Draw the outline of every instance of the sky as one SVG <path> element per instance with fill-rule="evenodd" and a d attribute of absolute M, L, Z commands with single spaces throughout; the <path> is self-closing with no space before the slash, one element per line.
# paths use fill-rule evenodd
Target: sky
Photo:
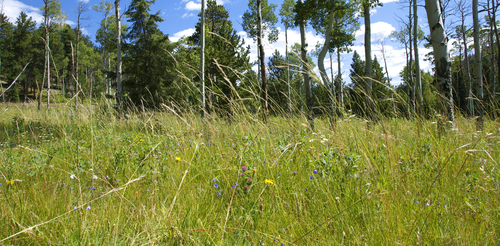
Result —
<path fill-rule="evenodd" d="M 406 60 L 404 46 L 390 38 L 390 33 L 401 29 L 403 25 L 399 21 L 400 17 L 406 19 L 408 8 L 396 0 L 381 0 L 383 7 L 377 7 L 371 11 L 372 49 L 372 55 L 376 57 L 385 68 L 382 56 L 382 40 L 384 44 L 385 54 L 391 85 L 398 85 L 402 83 L 399 74 L 405 66 Z M 160 30 L 169 35 L 170 40 L 175 41 L 184 36 L 189 36 L 194 32 L 194 28 L 199 19 L 198 14 L 201 9 L 201 0 L 157 0 L 155 4 L 151 6 L 151 11 L 156 14 L 157 10 L 165 21 L 159 24 Z M 257 60 L 257 48 L 255 43 L 243 30 L 241 25 L 242 21 L 241 17 L 248 8 L 248 0 L 217 0 L 217 4 L 222 4 L 229 13 L 233 26 L 244 39 L 246 44 L 251 46 L 251 61 Z M 10 21 L 14 22 L 22 10 L 39 23 L 43 22 L 42 12 L 38 9 L 43 5 L 43 0 L 0 0 L 3 4 L 3 12 L 8 16 Z M 365 56 L 364 47 L 364 27 L 363 18 L 359 17 L 360 29 L 356 33 L 356 40 L 351 53 L 341 55 L 341 64 L 344 81 L 349 81 L 349 71 L 353 52 L 357 51 L 363 60 Z M 106 0 L 60 0 L 63 12 L 67 15 L 67 23 L 75 28 L 77 22 L 75 11 L 79 1 L 86 3 L 90 7 Z M 96 31 L 104 14 L 96 12 L 91 9 L 82 15 L 88 20 L 82 20 L 83 33 L 94 40 Z M 281 54 L 285 54 L 285 41 L 284 26 L 279 23 L 278 28 L 280 32 L 278 41 L 274 43 L 264 42 L 265 54 L 267 59 L 271 56 L 276 48 Z M 317 35 L 311 27 L 307 27 L 306 36 L 309 50 L 319 42 L 323 45 L 324 39 L 321 35 Z M 431 71 L 431 64 L 421 58 L 431 50 L 423 47 L 421 42 L 419 49 L 421 70 Z M 418 8 L 419 25 L 427 34 L 429 30 L 424 6 Z M 289 45 L 300 42 L 300 30 L 296 28 L 288 31 Z M 275 12 L 279 20 L 279 9 L 283 0 L 269 0 L 267 1 L 277 5 Z M 131 0 L 121 0 L 120 7 L 122 14 L 128 7 Z M 332 71 L 329 67 L 330 61 L 328 54 L 324 62 L 328 74 Z M 333 72 L 337 75 L 337 57 L 333 56 Z M 317 56 L 312 58 L 317 64 Z M 317 66 L 314 71 L 319 74 Z M 107 0 L 113 4 L 112 0 Z"/>

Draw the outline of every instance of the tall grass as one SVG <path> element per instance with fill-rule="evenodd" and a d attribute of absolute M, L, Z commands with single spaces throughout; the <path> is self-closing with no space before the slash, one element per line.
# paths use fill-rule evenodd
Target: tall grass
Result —
<path fill-rule="evenodd" d="M 486 121 L 484 132 L 476 132 L 469 119 L 457 118 L 455 131 L 438 132 L 435 122 L 386 118 L 368 128 L 363 120 L 353 117 L 338 120 L 333 131 L 327 119 L 316 119 L 315 132 L 311 131 L 304 116 L 289 118 L 273 117 L 265 124 L 252 113 L 240 111 L 231 120 L 214 115 L 201 120 L 195 113 L 181 113 L 171 105 L 160 110 L 132 109 L 119 119 L 110 102 L 100 101 L 94 105 L 83 104 L 77 109 L 61 105 L 36 111 L 34 107 L 14 106 L 1 106 L 0 159 L 1 182 L 0 191 L 0 244 L 15 245 L 44 244 L 58 245 L 67 244 L 132 245 L 153 244 L 176 245 L 216 245 L 255 244 L 279 245 L 402 244 L 450 244 L 473 245 L 496 244 L 500 238 L 499 160 L 499 122 Z"/>

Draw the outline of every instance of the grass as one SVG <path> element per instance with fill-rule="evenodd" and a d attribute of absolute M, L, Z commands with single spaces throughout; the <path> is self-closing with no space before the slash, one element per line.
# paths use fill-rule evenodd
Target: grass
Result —
<path fill-rule="evenodd" d="M 330 130 L 328 120 L 317 119 L 315 132 L 311 132 L 304 117 L 270 119 L 267 125 L 250 115 L 239 115 L 233 121 L 217 118 L 202 120 L 195 115 L 153 111 L 129 113 L 125 119 L 118 119 L 110 105 L 104 101 L 92 106 L 82 105 L 77 109 L 61 105 L 36 111 L 36 107 L 0 106 L 0 184 L 0 244 L 11 245 L 89 245 L 141 245 L 145 244 L 178 245 L 396 245 L 428 244 L 433 245 L 479 245 L 496 244 L 500 239 L 500 182 L 499 121 L 486 120 L 484 132 L 476 132 L 472 119 L 457 118 L 455 130 L 438 133 L 432 121 L 410 121 L 402 119 L 385 119 L 368 128 L 363 120 L 353 117 L 338 121 L 335 130 Z"/>

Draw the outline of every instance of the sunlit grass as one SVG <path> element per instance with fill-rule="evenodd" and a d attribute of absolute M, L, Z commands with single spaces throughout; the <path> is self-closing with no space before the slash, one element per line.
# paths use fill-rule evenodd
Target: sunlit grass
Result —
<path fill-rule="evenodd" d="M 44 244 L 123 244 L 203 245 L 214 244 L 320 245 L 353 244 L 381 245 L 450 244 L 473 245 L 495 244 L 500 240 L 499 167 L 499 122 L 487 121 L 483 132 L 476 132 L 472 120 L 460 118 L 456 121 L 456 130 L 439 133 L 432 121 L 409 121 L 402 119 L 385 119 L 368 128 L 364 121 L 354 117 L 338 120 L 335 129 L 331 129 L 327 120 L 317 119 L 315 131 L 311 132 L 303 115 L 292 118 L 271 118 L 266 125 L 253 115 L 239 115 L 232 120 L 214 117 L 201 120 L 197 115 L 155 111 L 130 111 L 119 119 L 111 105 L 103 101 L 91 107 L 85 104 L 77 109 L 61 105 L 36 111 L 35 107 L 13 106 L 1 108 L 0 159 L 0 224 L 0 244 L 15 245 Z"/>

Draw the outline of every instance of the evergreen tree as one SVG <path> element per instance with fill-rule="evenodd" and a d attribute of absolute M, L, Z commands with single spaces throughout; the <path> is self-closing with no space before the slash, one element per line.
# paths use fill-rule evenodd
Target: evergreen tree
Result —
<path fill-rule="evenodd" d="M 242 75 L 250 69 L 249 58 L 249 46 L 245 46 L 245 42 L 237 33 L 229 19 L 229 14 L 225 8 L 221 5 L 217 5 L 216 0 L 208 0 L 205 12 L 205 62 L 205 77 L 207 90 L 209 94 L 208 99 L 209 109 L 211 105 L 223 115 L 232 114 L 233 107 L 230 106 L 230 101 L 236 97 L 234 88 L 238 87 L 237 82 L 241 80 Z M 195 46 L 199 46 L 201 27 L 201 19 L 196 25 L 196 31 L 189 39 Z"/>
<path fill-rule="evenodd" d="M 30 16 L 28 19 L 27 13 L 21 12 L 15 23 L 16 25 L 13 32 L 12 47 L 16 58 L 13 62 L 13 66 L 11 68 L 9 77 L 13 80 L 23 69 L 26 64 L 30 61 L 33 56 L 32 36 L 35 29 L 36 22 L 34 22 Z M 27 73 L 21 75 L 15 85 L 9 90 L 9 95 L 14 102 L 19 100 L 20 87 L 24 88 L 23 91 L 23 102 L 27 102 L 27 96 L 29 83 Z"/>
<path fill-rule="evenodd" d="M 156 0 L 133 0 L 125 14 L 128 17 L 131 24 L 128 28 L 125 38 L 129 42 L 124 45 L 125 53 L 123 60 L 124 66 L 123 70 L 126 77 L 124 81 L 124 88 L 128 91 L 130 99 L 135 103 L 139 104 L 143 100 L 147 106 L 154 106 L 158 105 L 162 102 L 162 98 L 167 94 L 167 88 L 173 80 L 172 69 L 174 67 L 173 62 L 168 53 L 172 48 L 170 41 L 158 28 L 158 23 L 163 21 L 159 11 L 154 14 L 149 13 L 150 7 Z"/>

